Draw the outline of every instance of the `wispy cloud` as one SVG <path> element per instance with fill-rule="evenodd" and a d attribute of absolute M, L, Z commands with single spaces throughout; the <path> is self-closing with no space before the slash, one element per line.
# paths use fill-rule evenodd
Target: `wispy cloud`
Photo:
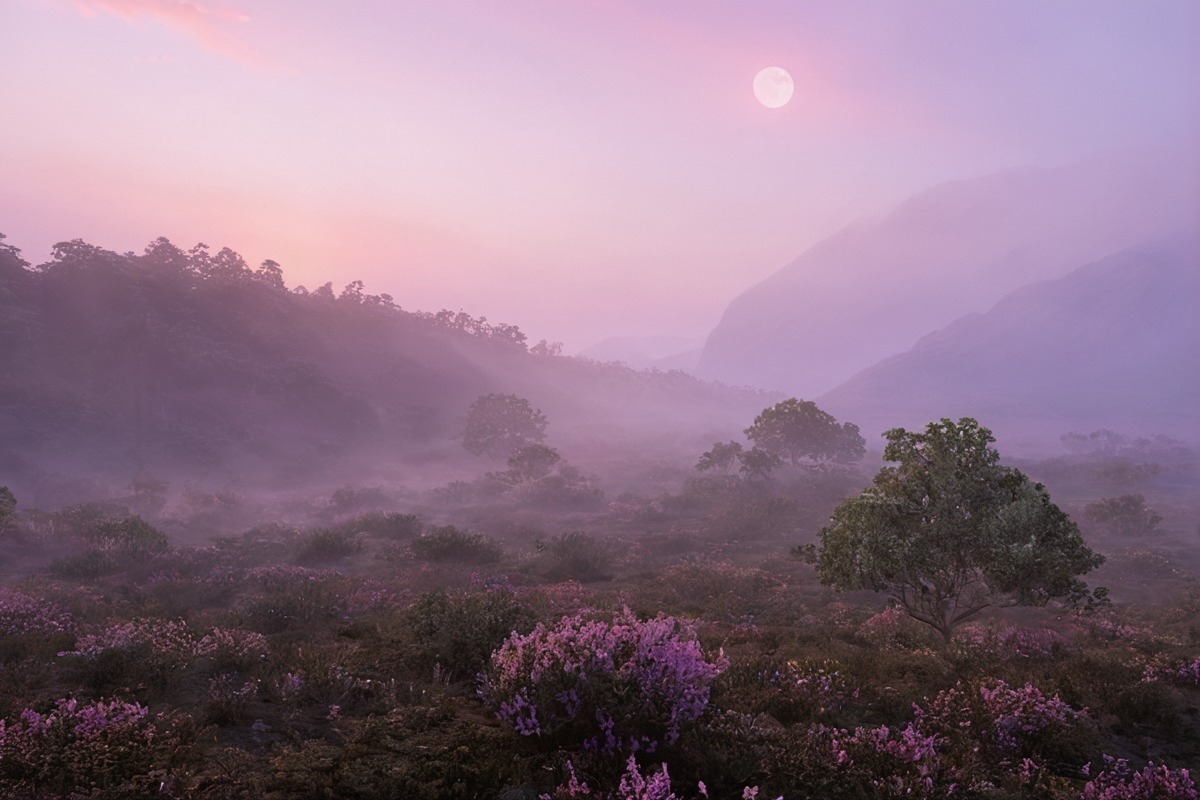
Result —
<path fill-rule="evenodd" d="M 250 16 L 234 6 L 226 4 L 220 5 L 184 0 L 72 0 L 74 7 L 86 17 L 109 15 L 135 23 L 146 21 L 161 23 L 186 36 L 210 51 L 249 67 L 276 72 L 287 71 L 284 67 L 266 57 L 244 42 L 238 35 L 236 28 L 251 22 Z"/>

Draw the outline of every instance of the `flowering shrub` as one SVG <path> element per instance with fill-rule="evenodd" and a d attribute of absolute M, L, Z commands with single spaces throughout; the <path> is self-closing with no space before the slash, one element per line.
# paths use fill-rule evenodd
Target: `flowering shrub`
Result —
<path fill-rule="evenodd" d="M 853 732 L 819 725 L 811 727 L 809 734 L 827 747 L 833 768 L 855 783 L 871 786 L 871 793 L 887 796 L 908 796 L 931 797 L 953 794 L 952 787 L 935 793 L 935 781 L 940 788 L 949 782 L 940 779 L 946 771 L 936 746 L 936 738 L 910 724 L 902 729 L 888 727 L 856 728 Z"/>
<path fill-rule="evenodd" d="M 955 637 L 955 642 L 960 648 L 992 659 L 1023 658 L 1044 658 L 1052 656 L 1056 650 L 1066 646 L 1066 641 L 1059 633 L 1047 628 L 1032 628 L 1014 625 L 1007 625 L 996 627 L 977 624 L 968 624 L 959 629 Z"/>
<path fill-rule="evenodd" d="M 782 724 L 820 720 L 844 709 L 851 700 L 858 698 L 859 693 L 841 673 L 839 663 L 831 660 L 791 660 L 783 662 L 773 658 L 733 659 L 717 685 L 721 693 L 721 705 L 752 713 L 766 713 Z"/>
<path fill-rule="evenodd" d="M 707 662 L 691 631 L 674 618 L 662 616 L 641 623 L 627 608 L 610 622 L 581 616 L 565 617 L 551 629 L 540 623 L 529 635 L 513 634 L 492 656 L 489 672 L 481 679 L 480 695 L 521 735 L 544 737 L 550 742 L 579 745 L 603 753 L 653 751 L 662 742 L 675 743 L 683 726 L 696 720 L 708 704 L 711 683 L 724 667 L 723 656 L 716 664 Z"/>
<path fill-rule="evenodd" d="M 70 614 L 62 611 L 53 603 L 18 592 L 7 589 L 0 589 L 0 637 L 50 634 L 73 631 L 74 624 Z"/>
<path fill-rule="evenodd" d="M 1111 756 L 1104 756 L 1112 767 L 1086 784 L 1079 800 L 1196 800 L 1200 797 L 1187 769 L 1171 770 L 1164 763 L 1156 766 L 1151 762 L 1140 771 L 1134 772 L 1123 758 L 1114 760 Z"/>
<path fill-rule="evenodd" d="M 990 679 L 974 686 L 960 686 L 941 692 L 927 708 L 915 707 L 915 725 L 924 733 L 937 736 L 951 747 L 958 745 L 967 752 L 976 752 L 980 743 L 993 752 L 1002 762 L 1017 757 L 1030 757 L 1044 760 L 1049 749 L 1061 750 L 1069 746 L 1073 738 L 1065 735 L 1086 717 L 1086 711 L 1076 711 L 1057 696 L 1048 697 L 1031 684 L 1012 689 L 1004 680 Z M 1065 754 L 1056 751 L 1057 760 L 1062 760 Z"/>
<path fill-rule="evenodd" d="M 117 700 L 86 703 L 64 698 L 57 700 L 49 710 L 41 712 L 27 707 L 12 724 L 0 719 L 0 795 L 7 797 L 105 797 L 146 796 L 165 779 L 171 750 L 177 742 L 176 731 L 151 718 L 146 707 Z"/>
<path fill-rule="evenodd" d="M 856 637 L 870 645 L 882 650 L 898 650 L 916 646 L 925 639 L 924 632 L 919 629 L 919 624 L 909 616 L 898 606 L 890 606 L 883 611 L 869 618 L 859 625 L 855 632 Z"/>
<path fill-rule="evenodd" d="M 1160 656 L 1149 660 L 1143 668 L 1142 683 L 1151 683 L 1164 681 L 1187 685 L 1200 686 L 1200 657 L 1189 662 L 1185 660 L 1176 660 Z"/>
<path fill-rule="evenodd" d="M 103 654 L 116 651 L 135 652 L 147 658 L 152 664 L 162 666 L 179 666 L 197 657 L 207 657 L 218 663 L 233 665 L 254 662 L 269 654 L 269 647 L 264 637 L 256 632 L 234 629 L 216 628 L 199 638 L 183 620 L 167 620 L 148 618 L 141 618 L 123 622 L 110 624 L 98 633 L 84 635 L 77 640 L 75 650 L 63 652 L 59 656 L 80 656 L 93 660 Z"/>
<path fill-rule="evenodd" d="M 681 796 L 672 791 L 668 767 L 665 762 L 654 772 L 645 775 L 639 767 L 635 756 L 630 755 L 626 763 L 626 768 L 620 779 L 615 791 L 606 792 L 595 789 L 579 779 L 571 762 L 566 762 L 567 780 L 558 786 L 550 793 L 540 795 L 540 800 L 574 800 L 585 796 L 591 800 L 684 800 L 685 796 Z M 758 796 L 758 786 L 743 788 L 742 800 L 756 800 Z M 706 784 L 702 781 L 697 784 L 696 798 L 709 798 Z"/>

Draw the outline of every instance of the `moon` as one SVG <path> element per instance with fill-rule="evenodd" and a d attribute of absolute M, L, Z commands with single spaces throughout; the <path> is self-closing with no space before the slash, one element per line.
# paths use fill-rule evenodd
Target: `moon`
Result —
<path fill-rule="evenodd" d="M 768 108 L 779 108 L 787 104 L 793 95 L 794 84 L 791 76 L 784 68 L 772 66 L 765 68 L 758 72 L 754 79 L 753 86 L 755 95 L 761 104 Z"/>

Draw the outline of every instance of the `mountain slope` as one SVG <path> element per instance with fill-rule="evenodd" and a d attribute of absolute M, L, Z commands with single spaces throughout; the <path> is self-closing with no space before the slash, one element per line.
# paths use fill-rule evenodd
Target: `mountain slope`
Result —
<path fill-rule="evenodd" d="M 1000 432 L 1016 436 L 1051 435 L 1106 427 L 1135 433 L 1165 433 L 1195 440 L 1200 431 L 1200 247 L 1191 237 L 1127 249 L 1075 270 L 1060 279 L 1036 283 L 1008 294 L 986 313 L 968 315 L 921 339 L 913 348 L 866 369 L 820 398 L 821 406 L 876 433 L 895 426 L 912 427 L 943 417 L 972 416 Z"/>
<path fill-rule="evenodd" d="M 1009 291 L 1036 280 L 1059 277 L 1080 264 L 1194 224 L 1200 213 L 1191 177 L 1153 159 L 1127 158 L 1054 169 L 1023 168 L 985 177 L 939 185 L 907 201 L 879 221 L 850 228 L 815 245 L 790 264 L 733 300 L 707 341 L 696 374 L 737 385 L 744 384 L 783 390 L 804 397 L 813 397 L 964 314 L 985 309 Z"/>

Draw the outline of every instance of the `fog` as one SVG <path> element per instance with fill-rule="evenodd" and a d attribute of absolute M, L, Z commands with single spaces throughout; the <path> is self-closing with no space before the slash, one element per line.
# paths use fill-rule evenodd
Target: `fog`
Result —
<path fill-rule="evenodd" d="M 417 6 L 364 2 L 351 14 L 273 1 L 216 5 L 144 0 L 13 2 L 0 11 L 14 120 L 0 138 L 0 797 L 374 798 L 763 797 L 1132 797 L 1148 785 L 1191 798 L 1200 761 L 1200 368 L 1199 7 L 1192 3 L 768 3 L 749 9 L 714 3 Z M 792 102 L 768 109 L 750 91 L 754 72 L 772 64 L 792 72 Z"/>

